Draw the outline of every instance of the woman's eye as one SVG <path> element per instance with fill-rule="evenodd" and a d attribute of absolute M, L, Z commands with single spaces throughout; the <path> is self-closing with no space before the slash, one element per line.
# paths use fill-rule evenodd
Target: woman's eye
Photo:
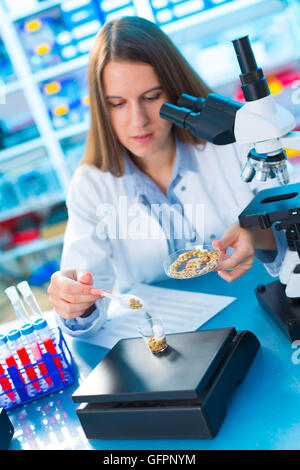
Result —
<path fill-rule="evenodd" d="M 119 107 L 124 103 L 122 102 L 118 103 L 109 103 L 109 106 L 113 108 Z"/>
<path fill-rule="evenodd" d="M 159 98 L 160 96 L 160 94 L 157 94 L 157 95 L 146 97 L 145 98 L 146 101 L 153 101 Z"/>

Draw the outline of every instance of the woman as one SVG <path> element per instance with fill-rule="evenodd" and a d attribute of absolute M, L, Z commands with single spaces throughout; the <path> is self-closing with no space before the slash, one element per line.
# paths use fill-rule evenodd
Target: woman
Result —
<path fill-rule="evenodd" d="M 99 32 L 91 52 L 88 73 L 90 94 L 91 122 L 84 158 L 73 176 L 67 200 L 69 215 L 60 270 L 52 276 L 49 288 L 50 299 L 64 326 L 72 335 L 85 334 L 96 331 L 104 321 L 108 300 L 101 297 L 102 289 L 111 289 L 116 281 L 120 291 L 126 290 L 135 283 L 150 282 L 164 278 L 163 262 L 169 253 L 190 244 L 211 242 L 224 253 L 231 247 L 233 252 L 220 267 L 218 273 L 223 279 L 232 282 L 252 267 L 255 249 L 274 250 L 265 252 L 269 272 L 277 273 L 279 252 L 274 261 L 276 245 L 272 231 L 248 230 L 240 228 L 236 218 L 255 193 L 255 183 L 247 184 L 240 179 L 242 160 L 246 153 L 233 144 L 220 147 L 196 138 L 184 129 L 178 128 L 158 115 L 163 102 L 175 103 L 182 92 L 205 97 L 210 91 L 164 33 L 154 24 L 139 17 L 125 17 L 106 24 Z"/>

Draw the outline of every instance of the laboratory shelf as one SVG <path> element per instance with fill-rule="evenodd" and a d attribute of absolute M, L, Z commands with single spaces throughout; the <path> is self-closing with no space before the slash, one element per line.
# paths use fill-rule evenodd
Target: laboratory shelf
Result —
<path fill-rule="evenodd" d="M 71 126 L 68 126 L 64 128 L 57 130 L 55 133 L 58 140 L 61 140 L 65 138 L 71 137 L 88 132 L 89 126 L 89 122 L 88 120 L 77 123 Z"/>
<path fill-rule="evenodd" d="M 61 194 L 57 194 L 53 195 L 48 194 L 42 197 L 38 197 L 29 203 L 20 205 L 15 208 L 1 213 L 0 216 L 0 223 L 23 215 L 27 213 L 38 211 L 57 204 L 61 203 L 65 201 L 65 196 L 62 192 Z"/>
<path fill-rule="evenodd" d="M 20 81 L 18 80 L 13 81 L 8 83 L 1 83 L 1 87 L 3 87 L 3 92 L 4 96 L 14 93 L 22 89 L 22 85 Z M 1 95 L 1 91 L 0 93 Z"/>
<path fill-rule="evenodd" d="M 89 59 L 89 54 L 85 54 L 75 58 L 68 61 L 57 64 L 51 67 L 46 68 L 38 72 L 35 72 L 33 75 L 35 82 L 37 83 L 55 78 L 64 75 L 80 68 L 87 67 Z"/>
<path fill-rule="evenodd" d="M 230 28 L 237 24 L 241 24 L 241 15 L 243 15 L 244 21 L 250 21 L 260 17 L 269 13 L 275 13 L 285 8 L 287 3 L 282 0 L 237 0 L 232 2 L 222 4 L 210 9 L 205 10 L 161 26 L 161 29 L 175 41 L 181 35 L 183 42 L 185 39 L 184 35 L 182 34 L 183 30 L 188 30 L 189 37 L 194 35 L 199 39 L 207 35 L 216 34 L 225 28 Z"/>
<path fill-rule="evenodd" d="M 0 162 L 3 161 L 20 156 L 21 155 L 37 149 L 44 146 L 44 140 L 40 137 L 25 142 L 21 144 L 10 147 L 6 149 L 0 151 Z"/>
<path fill-rule="evenodd" d="M 36 5 L 35 7 L 30 6 L 29 4 L 28 9 L 29 10 L 23 11 L 21 15 L 16 13 L 10 13 L 9 16 L 11 21 L 17 21 L 31 16 L 37 14 L 42 13 L 42 12 L 54 7 L 58 6 L 61 4 L 62 0 L 46 0 L 42 2 L 41 1 L 40 5 Z M 23 4 L 22 7 L 24 9 Z M 26 4 L 26 2 L 23 3 Z"/>
<path fill-rule="evenodd" d="M 0 265 L 8 262 L 14 259 L 20 258 L 20 257 L 35 253 L 51 248 L 62 245 L 64 238 L 64 234 L 58 236 L 47 239 L 38 239 L 20 246 L 14 248 L 5 252 L 0 252 Z"/>

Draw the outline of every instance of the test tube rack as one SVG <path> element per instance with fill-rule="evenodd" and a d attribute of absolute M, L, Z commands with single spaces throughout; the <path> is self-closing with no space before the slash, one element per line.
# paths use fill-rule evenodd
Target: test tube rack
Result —
<path fill-rule="evenodd" d="M 1 363 L 4 370 L 4 374 L 0 375 L 0 383 L 2 378 L 8 378 L 12 385 L 11 389 L 0 392 L 0 407 L 7 409 L 15 408 L 26 403 L 59 390 L 69 387 L 74 381 L 73 360 L 71 354 L 60 328 L 55 328 L 50 328 L 51 336 L 55 344 L 59 346 L 58 349 L 61 353 L 52 354 L 48 352 L 42 353 L 40 360 L 33 360 L 29 365 L 20 367 L 18 369 L 14 366 L 7 366 L 3 363 Z M 19 375 L 25 377 L 26 373 L 25 368 L 32 367 L 38 371 L 38 365 L 43 362 L 46 367 L 48 374 L 41 376 L 38 380 L 41 386 L 41 382 L 47 380 L 48 388 L 43 391 L 36 391 L 34 396 L 29 396 L 27 389 L 31 385 L 37 380 L 28 380 L 24 383 Z M 62 364 L 62 369 L 58 370 L 55 364 L 55 358 L 59 358 Z M 11 393 L 20 398 L 13 401 L 8 398 Z M 29 345 L 26 349 L 30 355 Z M 50 377 L 52 384 L 48 384 Z"/>

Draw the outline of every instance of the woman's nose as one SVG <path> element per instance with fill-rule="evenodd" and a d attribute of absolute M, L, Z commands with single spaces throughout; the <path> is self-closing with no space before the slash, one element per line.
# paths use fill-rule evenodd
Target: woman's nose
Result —
<path fill-rule="evenodd" d="M 144 127 L 149 123 L 150 119 L 146 111 L 142 105 L 141 104 L 137 104 L 132 106 L 131 113 L 131 125 L 136 128 L 140 128 Z"/>

